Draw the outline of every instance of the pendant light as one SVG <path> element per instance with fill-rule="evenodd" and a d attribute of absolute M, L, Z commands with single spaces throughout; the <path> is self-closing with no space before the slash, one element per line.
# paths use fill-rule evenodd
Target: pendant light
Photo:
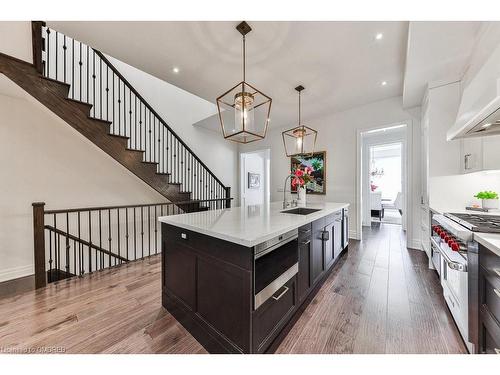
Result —
<path fill-rule="evenodd" d="M 248 143 L 265 138 L 269 121 L 272 99 L 251 85 L 246 80 L 246 50 L 245 41 L 246 35 L 253 29 L 244 21 L 237 25 L 236 29 L 241 33 L 243 41 L 243 80 L 220 96 L 216 99 L 219 118 L 224 138 L 241 143 Z"/>
<path fill-rule="evenodd" d="M 298 92 L 299 97 L 298 120 L 298 126 L 282 132 L 283 143 L 287 157 L 300 155 L 305 156 L 312 156 L 314 152 L 317 135 L 317 131 L 311 128 L 306 126 L 301 123 L 301 93 L 305 88 L 301 85 L 300 85 L 294 89 Z"/>

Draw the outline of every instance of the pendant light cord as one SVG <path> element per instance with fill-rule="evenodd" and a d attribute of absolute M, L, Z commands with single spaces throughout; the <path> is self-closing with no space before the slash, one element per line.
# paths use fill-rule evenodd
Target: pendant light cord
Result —
<path fill-rule="evenodd" d="M 301 123 L 301 91 L 299 91 L 299 107 L 298 112 L 299 120 L 299 124 L 298 124 L 300 127 Z"/>
<path fill-rule="evenodd" d="M 247 80 L 246 79 L 246 75 L 245 73 L 246 67 L 246 48 L 245 43 L 246 39 L 244 34 L 243 37 L 243 81 Z"/>

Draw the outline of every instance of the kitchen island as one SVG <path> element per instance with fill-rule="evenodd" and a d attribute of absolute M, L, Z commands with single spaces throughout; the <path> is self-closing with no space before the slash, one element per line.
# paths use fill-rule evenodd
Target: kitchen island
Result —
<path fill-rule="evenodd" d="M 281 202 L 264 205 L 246 206 L 169 216 L 158 218 L 162 225 L 162 304 L 210 353 L 260 353 L 273 351 L 315 294 L 348 245 L 348 204 L 330 202 L 309 204 L 305 207 L 282 209 Z"/>

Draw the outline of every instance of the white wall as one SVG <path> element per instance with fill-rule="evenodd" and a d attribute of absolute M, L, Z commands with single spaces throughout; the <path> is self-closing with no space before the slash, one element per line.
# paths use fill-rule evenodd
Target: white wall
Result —
<path fill-rule="evenodd" d="M 47 209 L 164 202 L 164 198 L 71 127 L 40 104 L 34 101 L 0 95 L 0 277 L 0 282 L 33 273 L 33 245 L 32 202 L 45 201 Z"/>
<path fill-rule="evenodd" d="M 360 237 L 356 231 L 358 219 L 356 201 L 357 130 L 367 129 L 399 123 L 407 123 L 409 131 L 413 131 L 413 145 L 408 145 L 412 160 L 412 175 L 408 185 L 412 187 L 410 201 L 413 205 L 413 218 L 409 218 L 408 225 L 409 235 L 418 234 L 420 191 L 420 107 L 405 111 L 402 106 L 402 97 L 396 97 L 358 107 L 342 112 L 334 113 L 325 117 L 304 119 L 304 123 L 319 131 L 316 151 L 326 150 L 327 154 L 326 187 L 326 196 L 308 196 L 308 200 L 325 200 L 351 203 L 350 211 L 351 219 L 350 236 L 356 238 Z M 290 169 L 290 160 L 286 156 L 284 152 L 281 135 L 282 129 L 271 129 L 264 140 L 240 146 L 242 152 L 265 148 L 271 148 L 271 201 L 278 201 L 282 199 L 282 190 L 285 178 Z M 419 246 L 420 240 L 416 238 L 410 237 L 410 243 Z M 295 124 L 288 124 L 289 128 Z"/>
<path fill-rule="evenodd" d="M 0 24 L 0 52 L 31 63 L 33 62 L 31 36 L 31 21 L 2 21 Z"/>
<path fill-rule="evenodd" d="M 238 147 L 236 143 L 225 140 L 219 132 L 211 131 L 193 124 L 218 112 L 215 105 L 201 98 L 155 77 L 118 60 L 108 56 L 111 62 L 120 72 L 191 149 L 224 184 L 232 188 L 231 193 L 237 201 L 238 193 Z"/>
<path fill-rule="evenodd" d="M 480 191 L 489 190 L 500 192 L 500 171 L 491 172 L 485 171 L 473 173 L 460 175 L 447 176 L 431 177 L 429 181 L 429 187 L 432 193 L 429 204 L 431 208 L 442 209 L 447 211 L 455 209 L 463 209 L 467 206 L 473 203 L 482 203 L 473 196 Z"/>

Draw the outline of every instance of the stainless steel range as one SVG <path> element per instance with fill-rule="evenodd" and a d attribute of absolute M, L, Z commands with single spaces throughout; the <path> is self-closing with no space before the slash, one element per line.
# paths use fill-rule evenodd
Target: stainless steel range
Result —
<path fill-rule="evenodd" d="M 500 216 L 462 213 L 446 213 L 442 215 L 434 214 L 432 218 L 431 245 L 431 259 L 440 277 L 444 297 L 470 353 L 474 353 L 474 347 L 471 342 L 469 322 L 469 286 L 474 280 L 470 276 L 468 271 L 471 264 L 477 264 L 478 245 L 474 238 L 474 232 L 489 232 L 500 233 Z"/>
<path fill-rule="evenodd" d="M 500 233 L 500 215 L 469 214 L 459 213 L 445 213 L 445 216 L 457 222 L 468 229 L 474 232 Z"/>

